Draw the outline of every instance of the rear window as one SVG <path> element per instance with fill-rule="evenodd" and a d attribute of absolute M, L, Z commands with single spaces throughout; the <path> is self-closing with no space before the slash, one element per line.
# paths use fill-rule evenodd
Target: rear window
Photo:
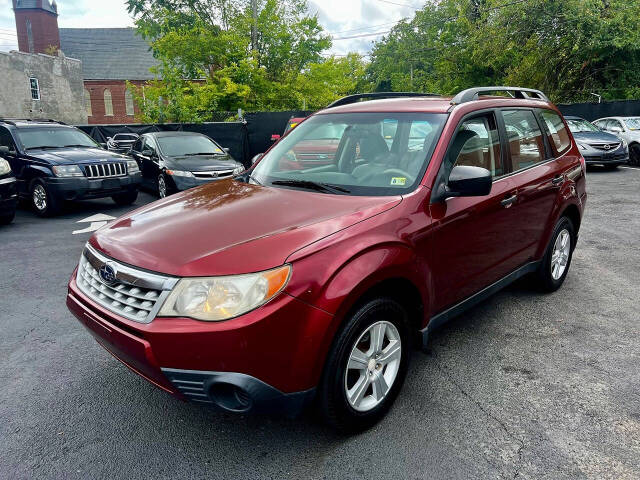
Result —
<path fill-rule="evenodd" d="M 541 113 L 542 118 L 546 125 L 549 135 L 550 143 L 554 146 L 555 152 L 557 155 L 564 153 L 570 146 L 571 142 L 565 125 L 560 116 L 555 112 L 548 110 L 542 110 Z"/>

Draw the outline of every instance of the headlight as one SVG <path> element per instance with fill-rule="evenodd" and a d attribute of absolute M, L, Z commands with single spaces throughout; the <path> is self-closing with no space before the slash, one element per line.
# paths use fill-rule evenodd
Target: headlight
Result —
<path fill-rule="evenodd" d="M 233 172 L 233 175 L 236 175 L 242 173 L 244 171 L 244 167 L 243 166 L 239 166 L 235 168 Z"/>
<path fill-rule="evenodd" d="M 53 169 L 54 174 L 58 177 L 80 177 L 85 176 L 78 165 L 62 165 L 60 166 L 54 166 Z"/>
<path fill-rule="evenodd" d="M 165 170 L 166 174 L 174 176 L 188 177 L 192 177 L 194 176 L 191 172 L 187 171 L 173 170 Z"/>
<path fill-rule="evenodd" d="M 11 168 L 8 162 L 4 159 L 0 158 L 0 175 L 5 175 L 11 172 Z"/>
<path fill-rule="evenodd" d="M 139 168 L 137 161 L 133 160 L 127 160 L 127 166 L 129 175 L 130 174 L 134 173 L 138 173 L 140 171 Z"/>
<path fill-rule="evenodd" d="M 198 278 L 182 278 L 171 292 L 160 311 L 158 316 L 182 316 L 207 321 L 223 321 L 244 314 L 266 303 L 278 294 L 286 285 L 290 276 L 291 270 L 289 264 L 275 269 L 258 273 L 230 276 Z"/>

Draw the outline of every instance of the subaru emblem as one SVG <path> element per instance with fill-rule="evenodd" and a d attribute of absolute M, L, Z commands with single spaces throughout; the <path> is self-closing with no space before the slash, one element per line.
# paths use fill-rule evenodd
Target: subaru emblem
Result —
<path fill-rule="evenodd" d="M 99 271 L 99 275 L 102 281 L 107 285 L 113 285 L 116 281 L 116 271 L 112 266 L 107 263 L 100 267 Z"/>

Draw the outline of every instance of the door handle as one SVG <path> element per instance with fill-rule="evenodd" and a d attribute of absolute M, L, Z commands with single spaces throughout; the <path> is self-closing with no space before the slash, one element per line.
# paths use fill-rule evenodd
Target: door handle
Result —
<path fill-rule="evenodd" d="M 506 198 L 501 201 L 501 205 L 506 208 L 510 208 L 516 201 L 517 200 L 517 196 L 518 195 L 514 194 L 511 196 Z"/>
<path fill-rule="evenodd" d="M 562 175 L 558 175 L 551 180 L 551 183 L 554 185 L 558 185 L 563 183 L 564 181 L 564 176 Z"/>

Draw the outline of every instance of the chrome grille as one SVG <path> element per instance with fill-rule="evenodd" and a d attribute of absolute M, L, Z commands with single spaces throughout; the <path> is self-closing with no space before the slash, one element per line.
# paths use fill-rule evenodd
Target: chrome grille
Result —
<path fill-rule="evenodd" d="M 92 300 L 114 313 L 121 316 L 140 323 L 147 323 L 151 322 L 178 279 L 171 277 L 167 277 L 138 270 L 110 259 L 104 256 L 88 245 L 82 254 L 78 268 L 76 280 L 79 289 Z M 115 282 L 107 284 L 101 277 L 100 269 L 107 264 L 115 273 Z"/>
<path fill-rule="evenodd" d="M 612 152 L 616 150 L 620 147 L 621 143 L 619 142 L 614 142 L 610 143 L 593 143 L 589 145 L 599 150 L 607 151 L 611 151 Z"/>
<path fill-rule="evenodd" d="M 124 162 L 108 162 L 110 163 L 90 164 L 85 164 L 84 167 L 86 176 L 90 178 L 104 178 L 122 176 L 127 175 L 127 164 Z"/>
<path fill-rule="evenodd" d="M 202 179 L 211 179 L 224 178 L 229 177 L 233 175 L 234 170 L 216 170 L 212 171 L 197 171 L 192 172 L 194 177 Z"/>

